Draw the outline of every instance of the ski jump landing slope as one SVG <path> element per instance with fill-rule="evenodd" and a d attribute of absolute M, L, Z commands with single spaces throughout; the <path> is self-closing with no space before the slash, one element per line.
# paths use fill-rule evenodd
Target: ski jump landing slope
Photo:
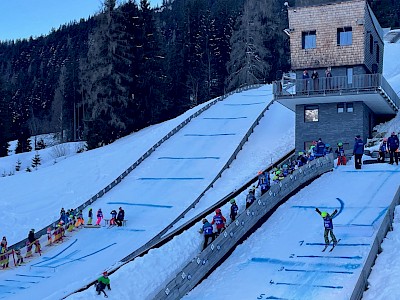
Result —
<path fill-rule="evenodd" d="M 148 158 L 125 178 L 120 184 L 94 203 L 92 207 L 95 215 L 97 208 L 101 208 L 106 218 L 110 217 L 110 211 L 121 206 L 125 209 L 126 227 L 108 229 L 104 227 L 97 229 L 82 229 L 60 246 L 53 247 L 42 257 L 26 265 L 0 274 L 0 299 L 20 299 L 34 295 L 41 299 L 59 299 L 81 287 L 83 283 L 92 281 L 103 271 L 110 268 L 110 257 L 117 262 L 150 240 L 169 224 L 198 197 L 218 174 L 234 152 L 249 129 L 271 101 L 271 90 L 268 85 L 257 89 L 234 94 L 224 100 L 219 102 L 197 117 L 161 146 Z M 60 287 L 60 282 L 66 283 Z M 83 215 L 87 216 L 86 210 Z"/>
<path fill-rule="evenodd" d="M 399 187 L 400 179 L 400 167 L 384 164 L 364 165 L 362 170 L 355 170 L 352 161 L 346 166 L 341 166 L 321 177 L 292 197 L 273 214 L 266 223 L 233 252 L 231 256 L 205 280 L 183 299 L 188 300 L 209 299 L 222 294 L 224 299 L 284 299 L 288 300 L 301 299 L 350 299 L 380 226 Z M 339 214 L 334 219 L 334 233 L 340 241 L 334 250 L 329 253 L 330 247 L 323 253 L 324 235 L 323 219 L 314 211 L 316 207 L 331 214 L 336 208 Z"/>

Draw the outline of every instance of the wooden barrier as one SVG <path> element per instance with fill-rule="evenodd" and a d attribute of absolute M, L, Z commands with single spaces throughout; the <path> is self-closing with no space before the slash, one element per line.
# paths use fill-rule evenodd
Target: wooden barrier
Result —
<path fill-rule="evenodd" d="M 236 220 L 227 227 L 225 231 L 221 234 L 203 251 L 199 255 L 193 259 L 161 290 L 155 295 L 154 299 L 180 299 L 194 287 L 211 271 L 223 261 L 227 254 L 231 252 L 236 246 L 257 224 L 262 219 L 285 199 L 295 191 L 305 184 L 317 178 L 324 173 L 333 170 L 333 155 L 331 154 L 315 160 L 300 168 L 284 179 L 278 184 L 273 185 L 270 190 L 256 201 L 246 210 L 239 215 Z"/>

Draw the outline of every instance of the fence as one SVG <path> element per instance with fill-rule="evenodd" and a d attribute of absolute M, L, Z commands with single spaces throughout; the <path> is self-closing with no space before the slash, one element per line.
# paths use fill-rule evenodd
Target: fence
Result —
<path fill-rule="evenodd" d="M 227 227 L 225 231 L 221 234 L 203 251 L 194 259 L 190 262 L 161 290 L 156 295 L 154 299 L 180 299 L 194 287 L 227 256 L 246 235 L 250 231 L 269 213 L 290 195 L 304 185 L 320 176 L 320 175 L 333 169 L 333 155 L 331 154 L 313 161 L 297 170 L 278 184 L 272 186 L 268 193 L 265 194 L 240 215 L 236 220 Z"/>
<path fill-rule="evenodd" d="M 345 76 L 323 77 L 316 79 L 296 79 L 285 77 L 282 80 L 274 82 L 273 87 L 273 91 L 275 98 L 302 97 L 310 96 L 327 95 L 357 94 L 364 93 L 379 92 L 393 108 L 397 112 L 400 108 L 400 98 L 382 75 L 383 74 L 365 74 L 363 75 Z"/>

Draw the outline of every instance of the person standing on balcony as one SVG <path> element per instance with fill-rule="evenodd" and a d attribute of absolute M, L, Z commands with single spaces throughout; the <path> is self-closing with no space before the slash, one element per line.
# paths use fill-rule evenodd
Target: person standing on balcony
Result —
<path fill-rule="evenodd" d="M 311 76 L 311 78 L 313 82 L 313 86 L 314 92 L 317 92 L 319 89 L 319 75 L 317 71 L 315 70 L 314 70 Z"/>
<path fill-rule="evenodd" d="M 302 77 L 303 81 L 303 92 L 306 93 L 308 92 L 308 82 L 310 77 L 307 70 L 304 70 L 303 73 Z"/>
<path fill-rule="evenodd" d="M 353 150 L 353 154 L 355 157 L 355 168 L 357 169 L 361 169 L 362 161 L 362 156 L 364 152 L 364 144 L 360 136 L 361 135 L 357 135 L 355 139 L 355 142 Z"/>
<path fill-rule="evenodd" d="M 326 82 L 326 89 L 329 90 L 333 87 L 331 87 L 332 76 L 331 69 L 332 68 L 328 67 L 325 72 Z"/>
<path fill-rule="evenodd" d="M 399 139 L 395 132 L 392 132 L 390 137 L 388 138 L 387 143 L 389 151 L 390 160 L 390 164 L 393 164 L 395 160 L 397 166 L 398 164 L 398 155 L 399 143 Z"/>

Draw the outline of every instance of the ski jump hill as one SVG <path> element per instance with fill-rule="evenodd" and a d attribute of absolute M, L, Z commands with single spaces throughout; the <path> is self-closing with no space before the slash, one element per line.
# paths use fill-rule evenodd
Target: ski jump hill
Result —
<path fill-rule="evenodd" d="M 173 223 L 183 217 L 183 213 L 196 204 L 234 159 L 271 103 L 272 93 L 269 86 L 262 86 L 250 92 L 242 91 L 217 100 L 180 126 L 139 159 L 140 162 L 123 173 L 123 179 L 116 179 L 114 185 L 110 184 L 81 207 L 86 217 L 89 206 L 93 208 L 94 214 L 100 207 L 106 215 L 112 210 L 122 205 L 126 212 L 127 226 L 112 231 L 105 228 L 80 230 L 60 246 L 51 248 L 41 257 L 24 266 L 0 274 L 0 298 L 19 299 L 24 296 L 45 294 L 49 299 L 61 298 L 81 287 L 83 282 L 90 282 L 105 269 L 111 269 L 117 266 L 121 260 L 170 228 Z M 79 280 L 71 280 L 72 274 L 76 273 L 79 264 Z M 114 266 L 110 266 L 108 258 L 113 256 Z M 36 278 L 26 282 L 20 278 Z M 59 282 L 69 282 L 60 288 Z M 85 268 L 85 264 L 92 266 Z"/>

